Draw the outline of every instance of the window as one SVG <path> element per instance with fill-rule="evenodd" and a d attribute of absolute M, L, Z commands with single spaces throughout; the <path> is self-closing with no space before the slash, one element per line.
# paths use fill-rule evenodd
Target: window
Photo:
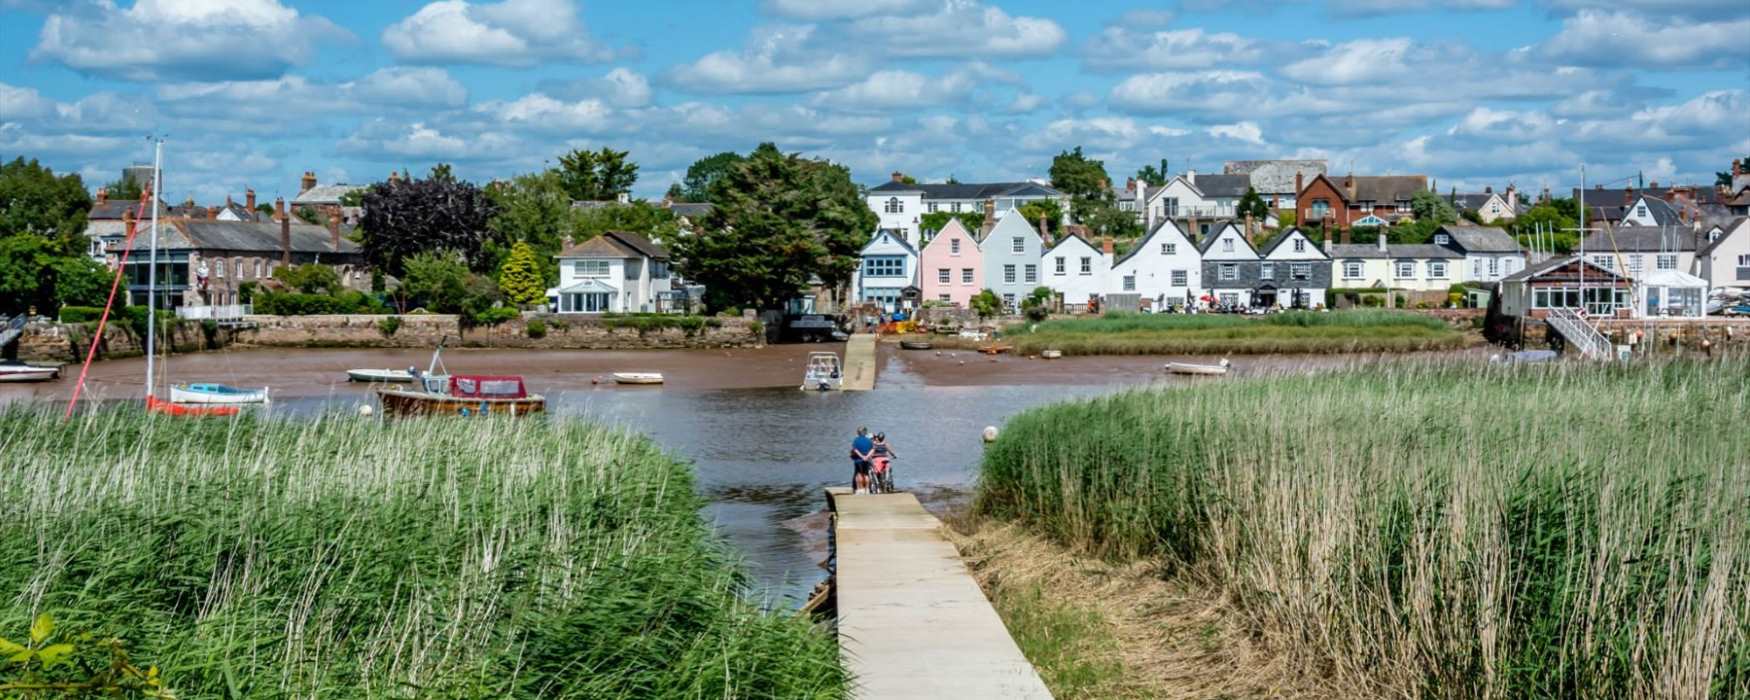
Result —
<path fill-rule="evenodd" d="M 1628 265 L 1630 276 L 1639 276 L 1644 268 L 1644 256 L 1637 254 L 1628 257 Z"/>
<path fill-rule="evenodd" d="M 1234 242 L 1232 238 L 1224 238 L 1222 241 L 1222 252 L 1234 252 Z"/>
<path fill-rule="evenodd" d="M 1218 279 L 1221 281 L 1233 281 L 1238 279 L 1238 264 L 1221 264 L 1218 270 Z"/>
<path fill-rule="evenodd" d="M 1188 286 L 1188 274 L 1186 270 L 1178 269 L 1170 271 L 1170 280 L 1171 286 L 1178 287 L 1184 287 Z"/>
<path fill-rule="evenodd" d="M 1328 216 L 1330 207 L 1329 199 L 1319 198 L 1313 200 L 1309 206 L 1308 219 L 1312 221 L 1322 220 Z"/>
<path fill-rule="evenodd" d="M 215 266 L 214 270 L 216 278 L 224 279 L 226 275 L 226 262 L 222 259 L 215 260 Z"/>
<path fill-rule="evenodd" d="M 1395 264 L 1396 270 L 1396 277 L 1402 279 L 1413 278 L 1415 275 L 1415 263 L 1412 261 L 1400 261 Z"/>
<path fill-rule="evenodd" d="M 1738 281 L 1750 281 L 1750 255 L 1740 255 L 1737 259 L 1736 273 Z"/>
<path fill-rule="evenodd" d="M 254 277 L 258 279 L 262 277 L 263 263 L 262 259 L 255 259 L 253 269 Z"/>
<path fill-rule="evenodd" d="M 1178 215 L 1178 199 L 1173 197 L 1163 199 L 1165 214 L 1166 218 L 1176 218 Z"/>
<path fill-rule="evenodd" d="M 652 261 L 652 279 L 667 279 L 671 276 L 671 272 L 669 264 L 665 262 Z"/>
<path fill-rule="evenodd" d="M 1293 251 L 1296 253 L 1302 253 L 1306 252 L 1306 245 L 1307 241 L 1305 239 L 1297 237 L 1293 242 Z"/>
<path fill-rule="evenodd" d="M 950 255 L 959 255 L 961 247 L 961 240 L 957 237 L 950 240 Z"/>
<path fill-rule="evenodd" d="M 951 271 L 947 268 L 939 268 L 938 273 L 938 282 L 941 284 L 948 284 L 951 280 Z"/>
<path fill-rule="evenodd" d="M 1028 283 L 1036 283 L 1038 280 L 1038 272 L 1036 264 L 1026 264 L 1024 267 L 1024 280 Z"/>
<path fill-rule="evenodd" d="M 961 280 L 962 284 L 973 284 L 974 280 L 974 268 L 962 268 Z"/>
<path fill-rule="evenodd" d="M 863 274 L 867 277 L 905 277 L 905 258 L 901 256 L 871 256 L 864 259 L 863 264 Z"/>
<path fill-rule="evenodd" d="M 1060 256 L 1055 258 L 1054 259 L 1054 274 L 1058 275 L 1062 275 L 1066 274 L 1066 259 Z"/>
<path fill-rule="evenodd" d="M 1614 258 L 1609 255 L 1592 255 L 1592 263 L 1597 266 L 1605 269 L 1614 271 L 1615 263 Z"/>
<path fill-rule="evenodd" d="M 1239 305 L 1239 295 L 1236 293 L 1222 293 L 1218 295 L 1218 297 L 1221 304 L 1231 307 Z"/>
<path fill-rule="evenodd" d="M 933 213 L 938 211 L 938 203 L 933 201 L 926 203 L 926 211 Z"/>
<path fill-rule="evenodd" d="M 896 197 L 891 197 L 886 201 L 885 209 L 886 213 L 903 213 L 903 203 Z"/>
<path fill-rule="evenodd" d="M 1091 261 L 1091 257 L 1082 257 L 1080 260 L 1080 274 L 1085 275 L 1091 275 L 1092 270 Z"/>
<path fill-rule="evenodd" d="M 958 213 L 962 211 L 962 202 L 952 202 L 951 208 L 953 212 Z"/>
<path fill-rule="evenodd" d="M 1136 280 L 1135 275 L 1125 275 L 1123 278 L 1123 291 L 1130 292 L 1135 291 L 1136 287 Z"/>
<path fill-rule="evenodd" d="M 938 294 L 938 300 L 945 303 L 951 302 L 951 295 L 946 293 Z"/>
<path fill-rule="evenodd" d="M 1677 264 L 1678 256 L 1673 254 L 1659 254 L 1656 259 L 1656 269 L 1661 270 L 1673 270 L 1677 269 Z"/>
<path fill-rule="evenodd" d="M 1025 253 L 1025 241 L 1024 237 L 1012 237 L 1012 252 L 1017 253 Z"/>
<path fill-rule="evenodd" d="M 607 260 L 578 260 L 573 262 L 574 275 L 581 278 L 605 278 L 609 276 L 612 264 Z"/>
<path fill-rule="evenodd" d="M 1311 276 L 1311 271 L 1312 267 L 1310 263 L 1291 263 L 1291 278 L 1295 280 L 1309 280 Z"/>
<path fill-rule="evenodd" d="M 1359 279 L 1363 277 L 1363 263 L 1360 261 L 1344 261 L 1343 266 L 1345 279 Z"/>
<path fill-rule="evenodd" d="M 1169 256 L 1176 254 L 1176 244 L 1172 243 L 1163 243 L 1161 246 L 1161 254 Z"/>
<path fill-rule="evenodd" d="M 1500 275 L 1499 266 L 1499 258 L 1488 258 L 1488 274 L 1491 279 Z"/>
<path fill-rule="evenodd" d="M 1638 204 L 1636 210 L 1636 216 L 1639 218 L 1648 218 L 1648 207 L 1644 204 Z"/>
<path fill-rule="evenodd" d="M 1473 279 L 1484 279 L 1483 266 L 1484 264 L 1482 259 L 1478 258 L 1472 260 L 1472 275 Z"/>
<path fill-rule="evenodd" d="M 1428 265 L 1430 279 L 1446 279 L 1447 263 L 1440 261 L 1430 261 Z"/>
<path fill-rule="evenodd" d="M 1260 279 L 1274 279 L 1274 264 L 1270 263 L 1264 263 L 1260 265 Z"/>
<path fill-rule="evenodd" d="M 626 280 L 636 280 L 640 279 L 642 266 L 639 261 L 630 261 L 623 266 Z"/>
<path fill-rule="evenodd" d="M 1009 293 L 1002 296 L 1004 307 L 1011 310 L 1015 308 L 1015 294 Z"/>
<path fill-rule="evenodd" d="M 1447 245 L 1450 243 L 1450 239 L 1449 235 L 1442 233 L 1435 235 L 1434 240 L 1435 244 L 1440 245 Z"/>
<path fill-rule="evenodd" d="M 1004 278 L 1004 282 L 1010 284 L 1016 283 L 1017 274 L 1016 266 L 1012 264 L 1008 264 L 1003 266 Z"/>

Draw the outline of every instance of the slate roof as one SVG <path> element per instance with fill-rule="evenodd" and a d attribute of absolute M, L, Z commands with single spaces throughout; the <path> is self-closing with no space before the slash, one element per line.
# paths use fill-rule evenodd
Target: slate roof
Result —
<path fill-rule="evenodd" d="M 891 229 L 880 229 L 876 233 L 864 247 L 860 254 L 866 254 L 869 248 L 875 245 L 880 234 L 885 234 L 888 240 L 899 245 L 904 250 L 908 253 L 915 256 L 919 254 L 916 248 L 910 245 L 906 238 L 901 232 Z"/>
<path fill-rule="evenodd" d="M 1001 197 L 1028 196 L 1046 197 L 1063 195 L 1059 190 L 1031 182 L 970 183 L 954 183 L 909 184 L 891 181 L 870 189 L 870 193 L 885 192 L 921 192 L 924 199 L 951 200 L 981 200 Z"/>
<path fill-rule="evenodd" d="M 239 252 L 268 252 L 277 253 L 281 251 L 281 225 L 277 222 L 235 222 L 199 219 L 193 220 L 179 219 L 160 223 L 160 249 Z M 290 226 L 291 247 L 294 253 L 335 253 L 333 234 L 326 227 L 294 222 Z M 359 254 L 361 250 L 357 243 L 341 238 L 339 254 Z"/>
<path fill-rule="evenodd" d="M 1479 211 L 1487 204 L 1490 199 L 1497 196 L 1493 193 L 1462 193 L 1449 195 L 1449 201 L 1457 208 L 1462 210 Z"/>
<path fill-rule="evenodd" d="M 665 247 L 650 240 L 641 234 L 619 231 L 610 231 L 603 234 L 603 236 L 612 238 L 636 251 L 643 256 L 658 260 L 668 260 L 670 255 Z"/>
<path fill-rule="evenodd" d="M 1325 257 L 1329 257 L 1318 244 L 1313 242 L 1310 237 L 1296 227 L 1292 227 L 1281 231 L 1264 243 L 1259 249 L 1262 256 L 1267 257 L 1278 247 L 1288 240 L 1297 232 L 1308 241 L 1310 249 Z"/>
<path fill-rule="evenodd" d="M 640 234 L 617 231 L 608 231 L 598 236 L 563 249 L 556 257 L 561 258 L 631 258 L 648 257 L 655 260 L 667 260 L 670 253 L 662 246 L 650 241 Z"/>
<path fill-rule="evenodd" d="M 1576 254 L 1565 257 L 1553 257 L 1540 263 L 1529 266 L 1503 278 L 1501 282 L 1516 281 L 1525 281 L 1562 267 L 1577 261 L 1594 271 L 1616 279 L 1623 279 L 1621 275 L 1580 258 Z"/>
<path fill-rule="evenodd" d="M 354 190 L 364 189 L 364 186 L 339 183 L 340 184 L 319 185 L 301 193 L 292 199 L 290 205 L 296 205 L 338 204 L 342 196 Z"/>
<path fill-rule="evenodd" d="M 1463 258 L 1460 254 L 1442 246 L 1427 244 L 1388 244 L 1385 250 L 1381 251 L 1376 244 L 1334 244 L 1330 254 L 1330 258 L 1397 259 L 1454 259 Z"/>
<path fill-rule="evenodd" d="M 1428 190 L 1427 177 L 1419 175 L 1407 176 L 1354 176 L 1356 194 L 1351 201 L 1369 200 L 1382 203 L 1411 199 L 1415 193 Z M 1340 190 L 1344 182 L 1342 178 L 1331 178 Z"/>
<path fill-rule="evenodd" d="M 1251 185 L 1251 176 L 1244 174 L 1196 174 L 1194 180 L 1187 179 L 1187 183 L 1191 185 L 1206 197 L 1242 197 Z"/>
<path fill-rule="evenodd" d="M 1224 164 L 1224 174 L 1235 175 L 1249 175 L 1252 187 L 1262 194 L 1295 194 L 1295 177 L 1298 172 L 1304 181 L 1310 180 L 1317 175 L 1326 173 L 1327 165 L 1325 160 L 1253 160 L 1249 161 L 1229 161 Z"/>
<path fill-rule="evenodd" d="M 1739 216 L 1719 225 L 1722 230 L 1722 235 L 1717 240 L 1707 243 L 1698 251 L 1698 255 L 1706 255 L 1710 253 L 1717 247 L 1741 232 L 1750 235 L 1750 217 Z"/>
<path fill-rule="evenodd" d="M 1647 206 L 1649 214 L 1658 226 L 1677 226 L 1683 223 L 1675 208 L 1665 201 L 1657 197 L 1642 195 L 1635 200 L 1634 207 L 1643 204 Z M 1624 208 L 1624 219 L 1629 211 L 1633 211 L 1633 206 Z"/>
<path fill-rule="evenodd" d="M 1435 233 L 1444 232 L 1467 251 L 1472 252 L 1519 252 L 1521 248 L 1517 241 L 1503 229 L 1495 227 L 1460 225 L 1447 224 L 1439 227 Z"/>
<path fill-rule="evenodd" d="M 1206 254 L 1215 241 L 1230 228 L 1237 229 L 1231 220 L 1212 227 L 1211 232 L 1206 238 L 1197 245 L 1199 252 Z M 1261 258 L 1256 247 L 1242 234 L 1236 237 L 1242 241 L 1253 254 Z"/>
<path fill-rule="evenodd" d="M 1640 226 L 1622 225 L 1609 232 L 1603 231 L 1592 234 L 1585 239 L 1584 244 L 1587 249 L 1599 251 L 1617 250 L 1627 252 L 1653 253 L 1666 252 L 1687 252 L 1697 250 L 1697 235 L 1688 225 L 1668 226 Z"/>
<path fill-rule="evenodd" d="M 124 211 L 136 211 L 140 203 L 136 200 L 117 200 L 111 199 L 101 203 L 95 203 L 88 215 L 88 220 L 122 220 Z M 169 205 L 164 203 L 160 199 L 160 217 L 165 216 L 170 209 Z M 148 206 L 144 218 L 149 218 L 151 212 Z"/>
<path fill-rule="evenodd" d="M 714 205 L 709 203 L 671 202 L 667 208 L 676 215 L 696 220 L 709 215 L 714 209 Z"/>

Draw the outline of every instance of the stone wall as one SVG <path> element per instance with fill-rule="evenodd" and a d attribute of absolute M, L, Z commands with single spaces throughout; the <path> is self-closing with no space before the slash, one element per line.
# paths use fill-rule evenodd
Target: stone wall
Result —
<path fill-rule="evenodd" d="M 446 336 L 453 340 L 462 335 L 459 316 L 448 314 L 371 315 L 348 315 L 273 316 L 259 315 L 246 316 L 243 320 L 255 328 L 238 331 L 235 342 L 242 346 L 278 347 L 431 348 Z"/>
<path fill-rule="evenodd" d="M 40 321 L 27 325 L 17 343 L 17 358 L 24 362 L 48 364 L 66 364 L 83 362 L 97 327 L 97 322 L 70 324 Z M 230 332 L 224 328 L 206 329 L 200 322 L 180 321 L 172 324 L 161 340 L 175 353 L 194 352 L 222 347 L 230 341 Z M 98 345 L 97 359 L 113 359 L 137 357 L 143 354 L 144 335 L 134 331 L 124 319 L 111 318 Z"/>
<path fill-rule="evenodd" d="M 700 320 L 697 328 L 636 328 L 636 319 L 606 319 L 592 316 L 537 314 L 514 319 L 496 326 L 464 329 L 456 315 L 386 315 L 251 316 L 244 319 L 257 327 L 237 332 L 237 345 L 265 347 L 321 347 L 430 348 L 447 336 L 452 346 L 495 348 L 638 350 L 737 347 L 757 347 L 765 343 L 756 321 L 742 318 L 714 318 Z M 536 322 L 543 328 L 539 338 L 530 336 L 530 324 Z M 396 324 L 391 334 L 385 324 Z M 683 317 L 667 317 L 681 323 Z"/>

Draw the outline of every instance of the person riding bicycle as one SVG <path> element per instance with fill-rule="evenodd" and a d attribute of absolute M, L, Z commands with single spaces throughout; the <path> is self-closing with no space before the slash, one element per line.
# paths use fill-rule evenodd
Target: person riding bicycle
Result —
<path fill-rule="evenodd" d="M 870 477 L 870 459 L 875 447 L 866 427 L 860 427 L 851 445 L 850 457 L 853 464 L 853 494 L 862 493 L 868 493 Z"/>
<path fill-rule="evenodd" d="M 891 448 L 884 433 L 878 433 L 874 436 L 869 458 L 876 483 L 883 485 L 886 490 L 891 488 L 890 464 L 898 456 Z"/>

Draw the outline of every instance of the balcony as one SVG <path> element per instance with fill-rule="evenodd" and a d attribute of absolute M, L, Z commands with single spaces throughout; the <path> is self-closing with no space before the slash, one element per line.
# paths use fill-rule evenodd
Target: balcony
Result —
<path fill-rule="evenodd" d="M 177 318 L 184 320 L 200 320 L 231 321 L 238 320 L 245 316 L 253 314 L 252 304 L 238 304 L 236 305 L 190 306 L 180 306 L 175 309 Z"/>

